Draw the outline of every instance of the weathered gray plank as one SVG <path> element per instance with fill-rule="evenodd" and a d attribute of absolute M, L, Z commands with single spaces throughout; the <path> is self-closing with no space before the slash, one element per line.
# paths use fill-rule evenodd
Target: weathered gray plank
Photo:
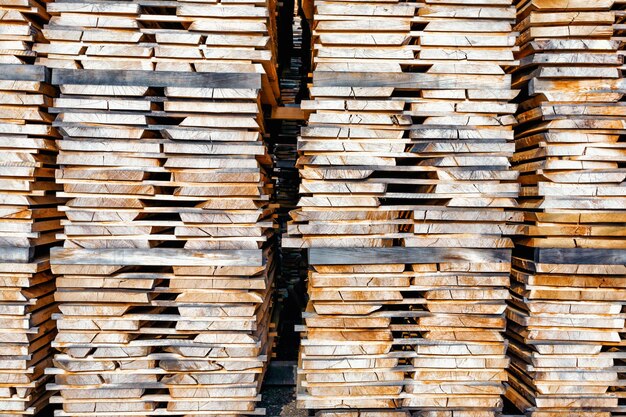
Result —
<path fill-rule="evenodd" d="M 264 266 L 264 261 L 261 250 L 230 250 L 226 251 L 216 250 L 201 250 L 195 251 L 184 249 L 166 248 L 144 249 L 78 249 L 52 248 L 51 253 L 51 265 L 132 265 L 155 266 Z"/>
<path fill-rule="evenodd" d="M 510 90 L 511 75 L 480 75 L 408 73 L 393 73 L 387 72 L 383 73 L 371 72 L 347 72 L 315 71 L 313 77 L 314 82 L 316 87 L 394 87 L 400 89 L 404 88 L 413 90 L 420 89 L 475 89 Z"/>
<path fill-rule="evenodd" d="M 50 78 L 50 70 L 44 66 L 36 65 L 3 64 L 0 64 L 0 80 L 30 81 L 34 81 L 49 82 Z"/>
<path fill-rule="evenodd" d="M 129 70 L 125 71 L 111 70 L 113 71 L 61 69 L 52 69 L 52 83 L 56 85 L 70 84 L 87 85 L 143 86 L 156 87 L 184 87 L 207 88 L 242 88 L 261 89 L 261 75 L 256 73 L 216 73 L 204 72 L 144 71 Z"/>
<path fill-rule="evenodd" d="M 464 261 L 481 262 L 510 262 L 511 254 L 509 249 L 492 249 L 488 250 L 464 248 L 460 250 L 455 248 L 424 248 L 393 247 L 389 248 L 309 248 L 309 264 L 314 265 L 384 264 L 403 263 L 414 264 L 440 262 Z"/>

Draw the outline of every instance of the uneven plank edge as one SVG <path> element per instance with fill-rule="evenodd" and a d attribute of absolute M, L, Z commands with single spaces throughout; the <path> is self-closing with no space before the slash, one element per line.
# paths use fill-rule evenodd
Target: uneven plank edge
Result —
<path fill-rule="evenodd" d="M 161 266 L 263 266 L 265 261 L 260 250 L 230 250 L 226 251 L 216 250 L 190 251 L 186 249 L 166 248 L 144 249 L 75 249 L 53 248 L 51 251 L 52 265 L 138 265 Z"/>
<path fill-rule="evenodd" d="M 419 89 L 446 89 L 455 88 L 471 89 L 488 87 L 493 90 L 501 89 L 509 91 L 511 75 L 440 74 L 410 73 L 378 73 L 318 71 L 314 71 L 313 78 L 315 87 L 389 87 Z"/>
<path fill-rule="evenodd" d="M 603 249 L 581 248 L 532 248 L 534 249 L 525 248 L 528 250 L 533 250 L 533 255 L 534 261 L 538 263 L 555 264 L 615 265 L 626 265 L 626 250 L 618 249 Z"/>
<path fill-rule="evenodd" d="M 113 71 L 61 69 L 52 69 L 52 83 L 56 85 L 72 84 L 77 85 L 104 85 L 127 86 L 170 87 L 209 87 L 234 89 L 238 88 L 261 89 L 261 73 L 218 73 L 204 72 L 146 71 L 133 70 L 121 71 Z"/>
<path fill-rule="evenodd" d="M 36 81 L 49 82 L 50 76 L 50 70 L 44 66 L 38 65 L 3 64 L 0 64 L 0 80 L 23 81 Z"/>
<path fill-rule="evenodd" d="M 493 249 L 489 250 L 464 248 L 462 251 L 457 248 L 420 248 L 398 247 L 389 247 L 385 248 L 312 248 L 308 250 L 310 265 L 335 265 L 362 264 L 399 263 L 415 264 L 424 263 L 433 263 L 435 258 L 438 262 L 466 261 L 477 262 L 510 262 L 512 252 L 508 249 Z"/>

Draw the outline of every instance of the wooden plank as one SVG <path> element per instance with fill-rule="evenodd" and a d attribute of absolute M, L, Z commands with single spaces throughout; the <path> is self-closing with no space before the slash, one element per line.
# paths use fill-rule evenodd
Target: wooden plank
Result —
<path fill-rule="evenodd" d="M 33 81 L 50 82 L 50 72 L 46 67 L 38 65 L 26 65 L 4 64 L 0 64 L 0 80 L 29 81 Z"/>
<path fill-rule="evenodd" d="M 510 75 L 483 75 L 441 74 L 407 73 L 384 73 L 384 77 L 375 72 L 336 72 L 316 71 L 313 75 L 313 80 L 316 86 L 321 87 L 393 87 L 400 90 L 413 89 L 441 90 L 454 89 L 483 89 L 488 87 L 496 90 L 500 89 L 505 90 L 509 88 L 511 78 Z"/>
<path fill-rule="evenodd" d="M 444 262 L 467 261 L 505 263 L 510 260 L 510 251 L 506 249 L 493 249 L 489 251 L 466 249 L 459 251 L 452 248 L 411 248 L 396 247 L 392 248 L 312 248 L 308 250 L 310 263 L 314 265 L 340 265 L 361 264 L 366 265 L 379 264 L 381 259 L 391 264 L 403 264 L 407 263 L 416 264 L 431 264 L 434 258 Z"/>
<path fill-rule="evenodd" d="M 59 69 L 54 68 L 52 72 L 52 83 L 58 85 L 64 84 L 83 85 L 141 86 L 154 87 L 183 87 L 206 88 L 226 88 L 261 89 L 261 74 L 251 73 L 246 74 L 199 72 L 195 73 L 166 71 L 155 72 L 151 71 L 109 71 L 87 70 Z"/>

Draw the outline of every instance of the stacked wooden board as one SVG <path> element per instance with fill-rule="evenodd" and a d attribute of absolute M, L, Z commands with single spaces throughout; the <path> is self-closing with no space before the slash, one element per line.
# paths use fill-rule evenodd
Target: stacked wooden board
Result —
<path fill-rule="evenodd" d="M 507 397 L 529 416 L 567 416 L 606 417 L 619 410 L 618 395 L 609 391 L 609 387 L 621 385 L 614 359 L 624 358 L 613 346 L 619 344 L 624 325 L 622 306 L 626 296 L 626 242 L 625 238 L 626 204 L 625 168 L 626 146 L 622 138 L 626 128 L 626 115 L 622 101 L 626 85 L 621 72 L 623 57 L 619 50 L 621 40 L 614 33 L 614 1 L 523 0 L 517 2 L 520 66 L 514 70 L 514 87 L 522 89 L 516 134 L 516 151 L 513 161 L 521 185 L 520 204 L 525 219 L 513 255 L 511 299 L 507 313 L 511 363 Z"/>
<path fill-rule="evenodd" d="M 522 218 L 506 211 L 515 207 L 519 188 L 508 160 L 514 151 L 513 136 L 515 105 L 509 103 L 517 94 L 503 68 L 513 65 L 515 9 L 508 0 L 428 0 L 424 2 L 368 1 L 315 1 L 313 99 L 301 105 L 311 114 L 299 140 L 301 187 L 300 208 L 294 211 L 284 246 L 308 248 L 310 269 L 308 288 L 310 302 L 305 315 L 299 373 L 298 399 L 301 407 L 324 410 L 324 416 L 401 416 L 418 409 L 422 416 L 484 417 L 496 415 L 501 408 L 508 361 L 503 335 L 512 242 L 502 235 L 511 232 L 505 222 Z M 347 408 L 363 411 L 330 411 Z"/>
<path fill-rule="evenodd" d="M 60 208 L 64 213 L 64 248 L 53 252 L 53 270 L 61 275 L 56 295 L 62 313 L 56 316 L 59 333 L 53 345 L 60 350 L 49 372 L 57 379 L 48 388 L 61 391 L 52 401 L 63 404 L 56 415 L 203 415 L 233 416 L 263 413 L 256 403 L 271 344 L 270 325 L 274 263 L 272 235 L 274 226 L 270 178 L 271 160 L 265 148 L 262 103 L 276 104 L 279 95 L 275 66 L 275 1 L 174 1 L 151 0 L 131 2 L 93 1 L 58 1 L 47 5 L 52 20 L 43 30 L 50 44 L 36 44 L 40 62 L 52 68 L 52 79 L 61 91 L 54 104 L 55 124 L 61 133 L 58 179 L 69 202 Z"/>
<path fill-rule="evenodd" d="M 618 379 L 614 386 L 611 387 L 611 391 L 616 393 L 618 397 L 618 407 L 612 410 L 612 416 L 617 417 L 626 415 L 626 378 L 623 371 L 626 366 L 626 320 L 624 326 L 620 331 L 620 343 L 608 349 L 614 357 L 614 362 L 615 370 L 618 371 Z M 615 0 L 612 9 L 615 14 L 615 23 L 613 27 L 614 30 L 612 39 L 619 42 L 619 55 L 624 56 L 626 49 L 626 0 Z M 622 79 L 626 78 L 626 65 L 622 62 L 620 69 L 620 76 Z M 626 298 L 626 296 L 622 296 L 622 317 L 626 317 L 626 303 L 623 302 Z M 622 95 L 619 103 L 623 105 L 626 100 L 626 96 Z M 622 228 L 626 227 L 626 221 L 622 215 Z M 626 272 L 626 267 L 622 273 L 622 278 Z M 625 139 L 621 139 L 622 147 Z M 622 233 L 622 240 L 626 234 Z M 621 166 L 625 166 L 622 161 Z M 624 181 L 621 185 L 624 186 Z"/>
<path fill-rule="evenodd" d="M 45 2 L 38 0 L 8 0 L 0 3 L 0 63 L 5 64 L 32 64 L 37 54 L 33 49 L 33 43 L 44 41 L 41 30 L 44 23 L 48 21 L 49 17 L 45 8 Z"/>
<path fill-rule="evenodd" d="M 55 234 L 60 228 L 60 215 L 56 208 L 58 201 L 55 195 L 54 171 L 56 154 L 54 140 L 55 135 L 47 109 L 54 91 L 48 83 L 48 73 L 44 67 L 34 65 L 33 43 L 41 38 L 40 26 L 46 19 L 45 7 L 38 1 L 13 1 L 0 3 L 0 414 L 7 416 L 34 415 L 48 404 L 48 395 L 45 390 L 46 376 L 43 371 L 51 362 L 50 343 L 56 333 L 51 317 L 56 309 L 53 296 L 55 285 L 49 262 L 49 248 L 57 241 Z"/>
<path fill-rule="evenodd" d="M 276 70 L 276 39 L 275 0 L 145 0 L 133 1 L 87 0 L 58 0 L 48 4 L 48 11 L 51 15 L 50 23 L 45 26 L 44 33 L 49 43 L 35 45 L 39 61 L 51 68 L 67 68 L 137 70 L 196 71 L 195 64 L 208 61 L 228 63 L 257 63 L 263 67 L 263 87 L 262 94 L 264 102 L 275 105 L 280 94 Z"/>
<path fill-rule="evenodd" d="M 62 314 L 55 316 L 59 333 L 52 345 L 61 351 L 54 358 L 55 383 L 48 386 L 61 392 L 53 401 L 63 405 L 57 416 L 103 415 L 208 415 L 231 416 L 262 413 L 255 407 L 268 353 L 271 292 L 274 269 L 271 236 L 273 225 L 265 167 L 269 161 L 262 138 L 262 120 L 259 108 L 261 77 L 253 65 L 196 64 L 197 73 L 136 71 L 53 70 L 52 81 L 61 89 L 53 110 L 58 113 L 54 124 L 60 130 L 58 182 L 64 186 L 63 196 L 70 199 L 61 209 L 65 214 L 64 247 L 52 252 L 53 271 L 59 274 L 56 296 Z"/>

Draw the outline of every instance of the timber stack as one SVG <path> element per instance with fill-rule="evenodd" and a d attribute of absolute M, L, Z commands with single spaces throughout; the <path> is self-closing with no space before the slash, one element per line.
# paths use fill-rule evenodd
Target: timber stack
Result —
<path fill-rule="evenodd" d="M 622 139 L 626 128 L 626 111 L 622 101 L 626 86 L 622 73 L 623 57 L 619 50 L 622 40 L 615 29 L 614 0 L 583 1 L 579 0 L 523 0 L 517 2 L 520 66 L 514 70 L 513 85 L 521 90 L 513 168 L 519 172 L 520 202 L 524 220 L 514 249 L 510 305 L 507 311 L 511 364 L 507 397 L 529 416 L 546 417 L 570 416 L 609 417 L 618 406 L 619 397 L 608 389 L 621 383 L 613 359 L 620 358 L 618 350 L 610 347 L 621 343 L 619 334 L 624 328 L 624 317 L 621 312 L 626 293 L 626 243 L 624 232 L 626 217 L 625 157 L 626 145 Z"/>
<path fill-rule="evenodd" d="M 50 271 L 49 248 L 57 242 L 56 233 L 61 227 L 59 213 L 56 208 L 59 201 L 55 195 L 54 170 L 56 161 L 55 134 L 47 109 L 55 92 L 48 82 L 48 72 L 44 67 L 35 65 L 34 42 L 41 40 L 41 25 L 48 19 L 43 2 L 32 0 L 3 2 L 0 6 L 0 298 L 0 414 L 7 416 L 33 415 L 47 406 L 49 394 L 45 392 L 45 383 L 49 378 L 43 371 L 51 362 L 50 343 L 56 332 L 51 316 L 57 308 L 54 302 L 55 279 Z"/>
<path fill-rule="evenodd" d="M 256 404 L 271 345 L 270 325 L 274 269 L 271 159 L 266 150 L 263 105 L 279 100 L 274 87 L 273 2 L 194 2 L 172 1 L 122 2 L 58 2 L 47 5 L 53 19 L 44 30 L 51 44 L 37 44 L 41 62 L 52 67 L 52 82 L 59 87 L 60 95 L 54 102 L 55 126 L 60 131 L 58 183 L 64 186 L 59 195 L 70 200 L 59 209 L 65 213 L 63 247 L 52 252 L 52 270 L 60 275 L 56 297 L 61 312 L 55 317 L 59 333 L 53 344 L 59 351 L 49 372 L 56 377 L 49 389 L 61 392 L 51 400 L 62 405 L 57 416 L 123 416 L 134 415 L 237 416 L 264 413 Z"/>
<path fill-rule="evenodd" d="M 307 307 L 299 368 L 298 399 L 301 407 L 322 410 L 323 416 L 405 416 L 417 410 L 420 416 L 489 417 L 501 411 L 507 363 L 504 335 L 512 241 L 503 235 L 512 232 L 505 223 L 522 218 L 508 212 L 516 206 L 519 185 L 507 159 L 514 154 L 515 92 L 503 67 L 513 66 L 515 9 L 509 0 L 428 0 L 421 2 L 341 0 L 315 2 L 313 99 L 301 105 L 311 114 L 299 140 L 299 166 L 302 179 L 300 207 L 294 211 L 284 246 L 308 248 L 310 264 Z"/>
<path fill-rule="evenodd" d="M 107 0 L 56 0 L 47 4 L 51 19 L 42 31 L 49 43 L 37 44 L 38 62 L 51 68 L 114 70 L 153 70 L 194 72 L 195 63 L 211 61 L 226 63 L 254 63 L 262 67 L 262 96 L 264 102 L 275 106 L 280 95 L 276 66 L 276 37 L 275 0 L 210 1 L 160 0 L 141 0 L 129 2 L 114 2 Z"/>
<path fill-rule="evenodd" d="M 626 375 L 623 371 L 626 366 L 626 319 L 624 325 L 620 331 L 620 342 L 614 346 L 607 349 L 614 357 L 614 363 L 615 369 L 618 373 L 618 379 L 610 389 L 618 396 L 618 406 L 612 410 L 612 417 L 623 417 L 626 413 Z M 626 52 L 626 0 L 615 0 L 613 6 L 615 17 L 613 40 L 619 42 L 619 53 L 622 57 Z M 623 240 L 626 234 L 623 230 L 626 225 L 626 215 L 622 212 L 621 216 L 622 238 Z M 620 77 L 622 80 L 626 79 L 626 67 L 622 61 L 620 68 Z M 621 274 L 615 274 L 622 278 L 626 275 L 626 266 L 622 265 L 621 270 Z M 626 148 L 625 141 L 622 136 L 618 142 L 621 149 Z M 622 303 L 622 317 L 626 317 L 626 303 Z M 625 105 L 626 101 L 626 93 L 620 99 L 620 105 Z M 622 178 L 621 187 L 626 186 L 626 173 Z M 620 166 L 624 167 L 624 158 L 622 156 Z M 615 225 L 619 227 L 621 222 L 615 221 Z M 626 299 L 626 295 L 622 295 L 621 300 Z M 622 206 L 623 211 L 626 205 L 625 201 Z M 620 268 L 619 264 L 612 267 L 614 268 Z"/>

